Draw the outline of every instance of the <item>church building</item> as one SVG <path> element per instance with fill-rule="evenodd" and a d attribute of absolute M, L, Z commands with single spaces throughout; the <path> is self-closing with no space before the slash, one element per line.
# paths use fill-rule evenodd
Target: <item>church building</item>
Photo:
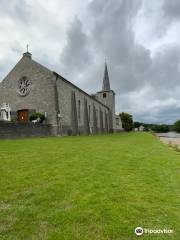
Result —
<path fill-rule="evenodd" d="M 107 66 L 107 63 L 105 66 L 103 81 L 102 90 L 92 95 L 87 93 L 57 73 L 50 70 L 33 60 L 31 53 L 26 52 L 20 60 L 0 84 L 0 120 L 18 122 L 24 124 L 28 124 L 30 121 L 30 116 L 34 113 L 39 113 L 44 114 L 45 118 L 44 124 L 49 124 L 51 127 L 53 135 L 66 135 L 93 134 L 102 133 L 117 132 L 122 130 L 122 125 L 120 117 L 115 114 L 115 92 L 110 88 L 110 84 Z"/>

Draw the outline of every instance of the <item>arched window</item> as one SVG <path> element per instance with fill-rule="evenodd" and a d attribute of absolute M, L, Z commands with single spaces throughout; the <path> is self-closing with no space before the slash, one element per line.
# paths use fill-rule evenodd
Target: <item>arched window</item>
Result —
<path fill-rule="evenodd" d="M 90 123 L 91 111 L 91 106 L 89 104 L 88 108 L 88 112 L 89 120 Z"/>
<path fill-rule="evenodd" d="M 79 99 L 78 101 L 78 119 L 80 122 L 81 112 L 81 103 Z"/>
<path fill-rule="evenodd" d="M 6 110 L 6 119 L 9 120 L 9 114 Z"/>
<path fill-rule="evenodd" d="M 116 124 L 118 127 L 119 123 L 119 118 L 116 118 Z"/>

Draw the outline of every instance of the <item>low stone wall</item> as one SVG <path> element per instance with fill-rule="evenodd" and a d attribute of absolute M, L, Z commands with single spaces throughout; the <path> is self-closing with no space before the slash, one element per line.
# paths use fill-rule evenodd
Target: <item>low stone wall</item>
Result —
<path fill-rule="evenodd" d="M 38 123 L 35 124 L 31 123 L 16 123 L 10 122 L 0 121 L 0 138 L 17 138 L 36 137 L 40 137 L 51 136 L 52 134 L 52 130 L 51 125 L 46 125 Z"/>

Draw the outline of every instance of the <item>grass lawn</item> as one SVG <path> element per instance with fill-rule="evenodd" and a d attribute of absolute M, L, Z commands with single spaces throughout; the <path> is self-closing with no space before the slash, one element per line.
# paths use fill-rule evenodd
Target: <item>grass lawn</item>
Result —
<path fill-rule="evenodd" d="M 153 239 L 165 239 L 180 240 L 180 154 L 162 143 L 152 135 L 144 133 L 124 133 L 111 135 L 75 137 L 8 140 L 0 140 L 0 239 L 23 240 L 49 239 L 54 240 L 116 240 Z M 138 226 L 153 229 L 173 229 L 174 233 L 170 235 L 165 234 L 136 236 L 133 229 Z"/>

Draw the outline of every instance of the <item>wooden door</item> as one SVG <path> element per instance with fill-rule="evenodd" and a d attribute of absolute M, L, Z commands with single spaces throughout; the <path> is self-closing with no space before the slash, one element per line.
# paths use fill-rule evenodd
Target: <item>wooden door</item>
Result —
<path fill-rule="evenodd" d="M 22 123 L 27 123 L 29 121 L 28 110 L 24 109 L 23 110 L 19 110 L 18 113 L 18 121 Z"/>

